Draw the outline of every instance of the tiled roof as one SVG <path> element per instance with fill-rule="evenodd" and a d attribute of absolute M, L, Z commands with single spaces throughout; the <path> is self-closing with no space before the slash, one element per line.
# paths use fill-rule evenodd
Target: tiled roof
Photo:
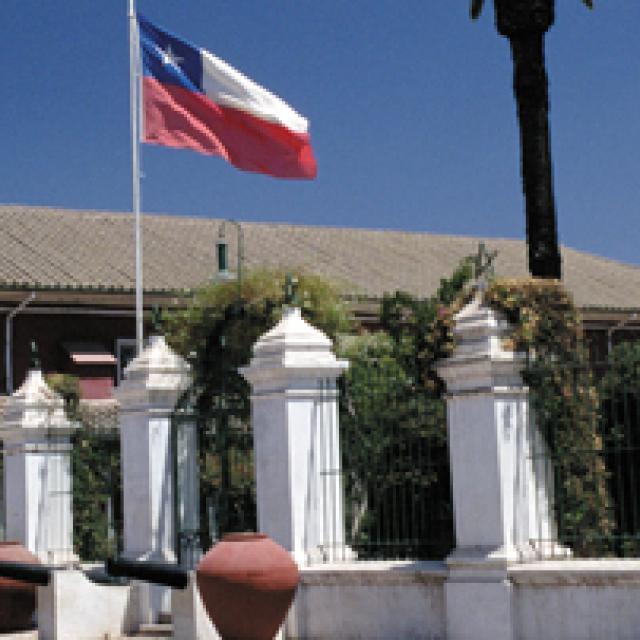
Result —
<path fill-rule="evenodd" d="M 323 274 L 340 282 L 345 293 L 374 297 L 399 288 L 420 295 L 432 294 L 442 277 L 450 273 L 462 257 L 476 252 L 479 240 L 483 240 L 489 249 L 497 249 L 496 271 L 500 275 L 518 277 L 527 275 L 524 241 L 514 240 L 344 228 L 318 227 L 268 223 L 242 223 L 245 241 L 245 265 L 249 268 L 256 265 L 302 268 Z M 130 291 L 134 286 L 134 232 L 131 214 L 6 205 L 0 207 L 0 287 L 14 286 L 21 287 L 40 286 L 86 288 L 121 288 Z M 216 269 L 215 248 L 221 220 L 180 216 L 144 215 L 143 220 L 144 256 L 144 287 L 147 292 L 194 288 L 213 278 Z M 580 307 L 640 308 L 640 268 L 563 247 L 563 268 L 565 283 Z M 235 264 L 236 235 L 233 226 L 227 226 L 231 267 Z"/>

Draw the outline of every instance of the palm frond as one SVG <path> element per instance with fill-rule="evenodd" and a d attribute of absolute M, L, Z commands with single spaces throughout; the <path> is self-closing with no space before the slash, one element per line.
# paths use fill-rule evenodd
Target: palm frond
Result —
<path fill-rule="evenodd" d="M 477 19 L 480 15 L 482 11 L 484 3 L 484 0 L 472 0 L 471 5 L 470 14 L 472 19 Z M 591 0 L 582 0 L 586 2 L 591 2 Z"/>

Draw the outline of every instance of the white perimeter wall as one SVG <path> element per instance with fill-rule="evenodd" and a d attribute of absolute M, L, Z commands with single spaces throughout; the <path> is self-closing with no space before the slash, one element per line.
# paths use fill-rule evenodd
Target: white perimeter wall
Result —
<path fill-rule="evenodd" d="M 446 633 L 444 592 L 447 570 L 443 562 L 361 562 L 349 564 L 318 565 L 301 569 L 301 582 L 287 626 L 287 638 L 298 640 L 365 640 L 456 640 Z M 640 636 L 640 560 L 561 560 L 515 565 L 508 570 L 514 587 L 513 610 L 514 640 L 638 640 Z"/>
<path fill-rule="evenodd" d="M 515 567 L 510 573 L 515 589 L 515 620 L 518 640 L 637 640 L 640 636 L 640 560 L 576 560 L 572 561 L 543 562 Z"/>
<path fill-rule="evenodd" d="M 405 640 L 441 640 L 445 638 L 444 582 L 447 573 L 444 563 L 430 562 L 361 562 L 350 564 L 319 565 L 301 568 L 301 581 L 293 608 L 287 624 L 286 637 L 298 639 L 348 639 L 387 640 L 394 638 Z"/>
<path fill-rule="evenodd" d="M 298 640 L 456 640 L 446 629 L 445 588 L 448 572 L 443 562 L 360 562 L 310 566 L 301 569 L 301 583 L 286 625 L 286 638 Z M 514 565 L 508 571 L 513 588 L 513 640 L 638 640 L 640 636 L 640 560 L 563 560 Z M 51 586 L 38 588 L 38 615 L 41 640 L 104 640 L 106 633 L 116 638 L 135 627 L 136 593 L 135 586 L 104 586 L 89 582 L 81 572 L 69 570 L 55 570 Z M 193 640 L 212 636 L 182 626 L 175 607 L 176 639 Z M 192 609 L 182 611 L 182 617 L 195 615 Z M 475 633 L 474 640 L 484 640 L 485 635 Z"/>

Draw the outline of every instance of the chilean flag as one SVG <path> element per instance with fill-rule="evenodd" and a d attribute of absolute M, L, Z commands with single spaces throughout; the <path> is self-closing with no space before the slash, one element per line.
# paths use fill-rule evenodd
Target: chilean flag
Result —
<path fill-rule="evenodd" d="M 283 101 L 208 51 L 196 47 L 158 28 L 138 14 L 143 76 L 143 142 L 188 149 L 207 154 L 220 156 L 238 168 L 282 178 L 315 178 L 317 170 L 308 132 L 308 121 Z"/>

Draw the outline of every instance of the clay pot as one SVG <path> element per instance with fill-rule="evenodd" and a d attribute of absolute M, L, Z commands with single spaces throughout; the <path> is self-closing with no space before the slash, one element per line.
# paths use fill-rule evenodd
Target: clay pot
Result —
<path fill-rule="evenodd" d="M 258 533 L 234 533 L 227 535 L 203 557 L 196 571 L 197 585 L 207 612 L 220 634 L 224 640 L 272 640 L 280 627 L 293 600 L 299 579 L 298 568 L 288 552 L 264 534 Z"/>
<path fill-rule="evenodd" d="M 9 578 L 0 577 L 0 632 L 28 630 L 33 628 L 34 616 L 36 605 L 36 585 Z M 0 561 L 29 563 L 34 564 L 41 564 L 38 558 L 30 552 L 20 543 L 16 541 L 0 542 Z"/>

